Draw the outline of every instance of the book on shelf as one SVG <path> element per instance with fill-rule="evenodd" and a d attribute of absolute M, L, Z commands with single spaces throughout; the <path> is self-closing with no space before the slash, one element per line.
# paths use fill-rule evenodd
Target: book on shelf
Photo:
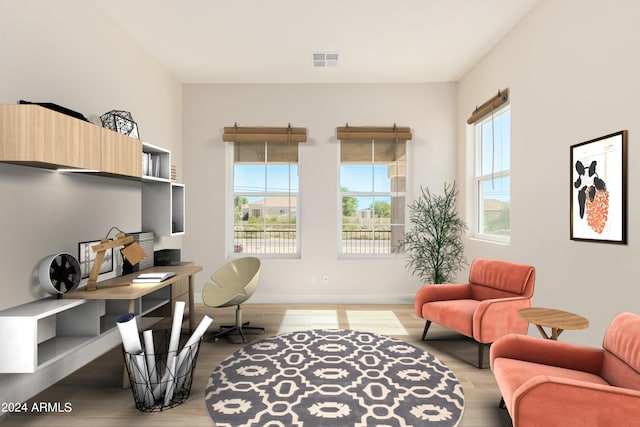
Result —
<path fill-rule="evenodd" d="M 142 172 L 143 176 L 154 177 L 161 177 L 161 157 L 155 154 L 143 152 L 142 155 Z"/>
<path fill-rule="evenodd" d="M 176 275 L 176 272 L 157 272 L 155 273 L 144 273 L 140 274 L 132 280 L 132 283 L 159 283 L 164 281 Z"/>

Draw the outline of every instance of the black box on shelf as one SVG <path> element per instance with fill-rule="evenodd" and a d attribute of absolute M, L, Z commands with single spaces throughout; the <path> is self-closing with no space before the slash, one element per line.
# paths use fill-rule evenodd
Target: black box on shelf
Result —
<path fill-rule="evenodd" d="M 181 249 L 163 249 L 154 252 L 154 266 L 171 266 L 180 265 L 181 261 Z"/>

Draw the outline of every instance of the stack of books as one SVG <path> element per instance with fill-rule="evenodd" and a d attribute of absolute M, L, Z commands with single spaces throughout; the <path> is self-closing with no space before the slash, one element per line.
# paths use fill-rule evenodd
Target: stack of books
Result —
<path fill-rule="evenodd" d="M 176 181 L 177 177 L 176 166 L 172 164 L 171 167 L 171 174 L 170 176 L 172 181 Z"/>
<path fill-rule="evenodd" d="M 161 177 L 161 172 L 160 167 L 161 161 L 159 156 L 155 154 L 143 152 L 142 155 L 142 172 L 143 176 L 156 177 Z"/>
<path fill-rule="evenodd" d="M 164 281 L 177 274 L 174 272 L 157 272 L 155 273 L 144 273 L 140 274 L 132 280 L 132 283 L 159 283 Z"/>

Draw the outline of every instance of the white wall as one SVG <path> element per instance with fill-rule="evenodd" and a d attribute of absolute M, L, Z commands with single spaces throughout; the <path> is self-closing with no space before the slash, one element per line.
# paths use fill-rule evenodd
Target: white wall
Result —
<path fill-rule="evenodd" d="M 0 8 L 0 103 L 13 104 L 22 99 L 37 102 L 54 102 L 82 113 L 92 121 L 98 124 L 100 115 L 113 109 L 130 110 L 144 140 L 172 149 L 181 175 L 181 150 L 182 112 L 181 85 L 113 23 L 111 19 L 91 2 L 76 0 L 41 1 L 33 0 L 1 0 Z M 0 248 L 0 269 L 3 273 L 0 310 L 44 296 L 31 276 L 32 270 L 40 259 L 49 254 L 65 251 L 77 254 L 77 242 L 101 237 L 114 225 L 126 231 L 141 231 L 140 182 L 89 176 L 67 175 L 28 167 L 0 164 L 0 229 L 3 233 Z M 157 243 L 179 248 L 182 239 L 162 239 Z"/>
<path fill-rule="evenodd" d="M 53 102 L 80 112 L 96 123 L 98 116 L 113 109 L 129 110 L 138 123 L 141 136 L 150 142 L 174 150 L 179 177 L 181 175 L 182 113 L 181 85 L 144 51 L 134 43 L 92 2 L 77 0 L 38 1 L 30 0 L 0 0 L 0 104 L 14 104 L 20 99 L 41 102 Z M 0 310 L 45 296 L 31 272 L 42 257 L 64 250 L 77 255 L 77 242 L 101 238 L 114 225 L 126 231 L 139 231 L 141 224 L 140 182 L 92 176 L 63 174 L 29 167 L 0 164 L 0 269 L 2 273 Z M 76 358 L 55 364 L 36 374 L 0 374 L 0 401 L 17 402 L 24 400 L 89 360 L 80 351 Z M 158 241 L 159 245 L 179 247 L 181 238 L 168 238 Z"/>
<path fill-rule="evenodd" d="M 195 287 L 198 293 L 209 276 L 227 261 L 225 211 L 229 205 L 228 145 L 221 140 L 223 127 L 237 123 L 242 126 L 302 126 L 308 129 L 308 142 L 300 146 L 301 258 L 287 259 L 263 257 L 263 271 L 260 284 L 252 302 L 354 302 L 358 303 L 411 302 L 421 282 L 405 270 L 405 259 L 393 256 L 381 259 L 337 259 L 338 197 L 338 145 L 336 139 L 336 127 L 348 124 L 355 126 L 410 126 L 413 133 L 412 150 L 413 158 L 413 195 L 417 194 L 420 185 L 428 186 L 435 192 L 441 192 L 444 182 L 455 180 L 456 148 L 455 141 L 456 87 L 454 83 L 436 84 L 318 84 L 246 85 L 184 85 L 184 139 L 185 181 L 189 190 L 187 209 L 189 215 L 188 232 L 184 239 L 183 256 L 204 266 L 204 271 Z M 329 285 L 322 284 L 322 275 L 329 275 Z"/>
<path fill-rule="evenodd" d="M 586 316 L 592 322 L 588 330 L 564 332 L 562 340 L 600 345 L 605 329 L 613 317 L 621 311 L 640 312 L 640 287 L 637 282 L 636 262 L 639 254 L 637 221 L 640 211 L 636 188 L 639 153 L 636 149 L 640 126 L 638 115 L 640 108 L 640 58 L 634 48 L 640 44 L 640 3 L 634 1 L 564 0 L 544 0 L 458 83 L 458 180 L 469 183 L 465 161 L 472 155 L 468 148 L 466 120 L 475 106 L 505 87 L 511 89 L 512 127 L 512 170 L 511 245 L 498 245 L 472 240 L 467 241 L 467 255 L 496 257 L 533 264 L 538 271 L 533 305 L 569 310 Z M 570 146 L 624 129 L 629 129 L 628 172 L 628 245 L 578 242 L 569 240 Z M 463 190 L 463 198 L 470 195 L 468 187 Z M 532 327 L 530 334 L 538 335 Z"/>

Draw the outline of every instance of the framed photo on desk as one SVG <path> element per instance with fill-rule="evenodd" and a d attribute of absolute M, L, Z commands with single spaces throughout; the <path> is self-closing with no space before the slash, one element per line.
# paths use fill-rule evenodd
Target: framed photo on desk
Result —
<path fill-rule="evenodd" d="M 99 244 L 100 240 L 95 241 L 79 242 L 78 247 L 78 258 L 81 269 L 81 278 L 88 278 L 92 267 L 96 257 L 96 253 L 91 248 L 95 245 Z M 113 249 L 110 249 L 105 252 L 105 257 L 99 272 L 100 274 L 112 272 L 114 268 L 113 255 Z"/>

